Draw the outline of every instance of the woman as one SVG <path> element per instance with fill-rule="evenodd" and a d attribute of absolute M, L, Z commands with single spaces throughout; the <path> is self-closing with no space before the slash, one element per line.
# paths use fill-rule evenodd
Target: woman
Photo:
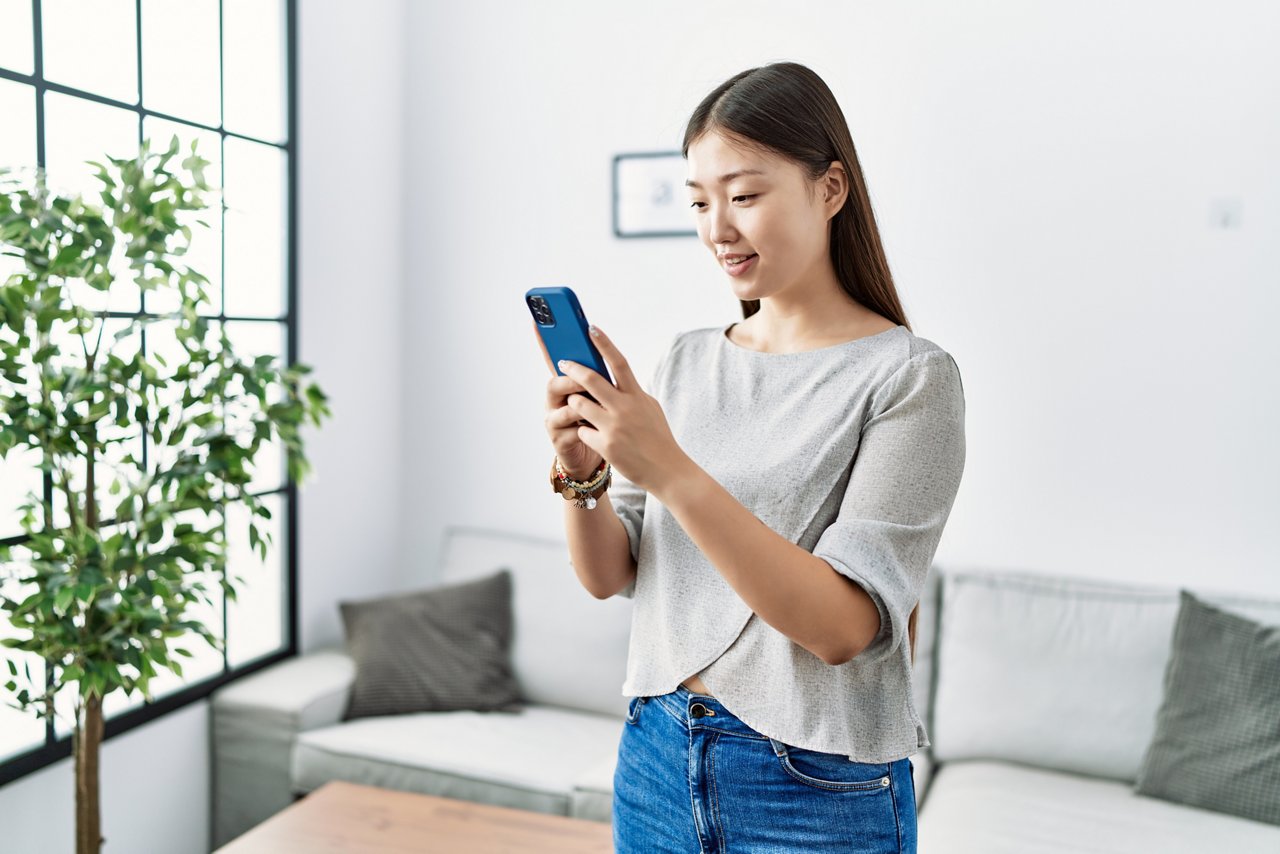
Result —
<path fill-rule="evenodd" d="M 916 816 L 911 754 L 930 743 L 911 691 L 915 612 L 960 481 L 965 457 L 963 390 L 957 365 L 947 351 L 911 332 L 893 284 L 847 124 L 827 85 L 799 63 L 778 63 L 741 72 L 711 92 L 695 110 L 683 138 L 690 198 L 699 238 L 720 264 L 742 306 L 743 321 L 677 334 L 645 392 L 615 344 L 598 329 L 592 332 L 617 384 L 574 362 L 548 383 L 546 424 L 556 450 L 551 485 L 564 495 L 570 555 L 581 584 L 599 599 L 618 594 L 635 600 L 624 693 L 632 698 L 620 741 L 613 795 L 614 840 L 618 852 L 915 852 Z"/>

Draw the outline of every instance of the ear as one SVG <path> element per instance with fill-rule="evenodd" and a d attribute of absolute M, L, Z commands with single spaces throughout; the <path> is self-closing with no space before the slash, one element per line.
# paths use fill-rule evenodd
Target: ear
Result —
<path fill-rule="evenodd" d="M 848 195 L 848 177 L 841 161 L 835 160 L 830 165 L 822 183 L 824 204 L 829 218 L 833 216 L 843 207 Z"/>

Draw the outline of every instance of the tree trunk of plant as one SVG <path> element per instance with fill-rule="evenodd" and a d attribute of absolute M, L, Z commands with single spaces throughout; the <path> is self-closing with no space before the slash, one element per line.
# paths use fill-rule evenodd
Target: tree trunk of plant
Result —
<path fill-rule="evenodd" d="M 76 834 L 76 854 L 99 854 L 101 847 L 99 793 L 99 757 L 103 731 L 102 699 L 94 693 L 85 702 L 73 735 L 75 772 Z"/>

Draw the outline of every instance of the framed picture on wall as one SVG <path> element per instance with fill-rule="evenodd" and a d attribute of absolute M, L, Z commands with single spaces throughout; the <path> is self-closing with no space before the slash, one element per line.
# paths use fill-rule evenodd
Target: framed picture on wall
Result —
<path fill-rule="evenodd" d="M 660 237 L 697 236 L 685 182 L 687 175 L 687 164 L 680 152 L 663 152 L 623 153 L 615 156 L 613 162 L 613 226 L 616 237 Z"/>

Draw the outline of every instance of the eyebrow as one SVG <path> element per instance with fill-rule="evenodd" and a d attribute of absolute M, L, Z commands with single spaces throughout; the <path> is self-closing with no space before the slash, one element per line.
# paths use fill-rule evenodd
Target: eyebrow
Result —
<path fill-rule="evenodd" d="M 724 174 L 720 177 L 719 182 L 724 183 L 743 175 L 765 175 L 766 173 L 761 170 L 755 169 L 745 169 Z M 701 185 L 691 180 L 685 180 L 685 186 L 695 188 L 701 188 Z"/>

